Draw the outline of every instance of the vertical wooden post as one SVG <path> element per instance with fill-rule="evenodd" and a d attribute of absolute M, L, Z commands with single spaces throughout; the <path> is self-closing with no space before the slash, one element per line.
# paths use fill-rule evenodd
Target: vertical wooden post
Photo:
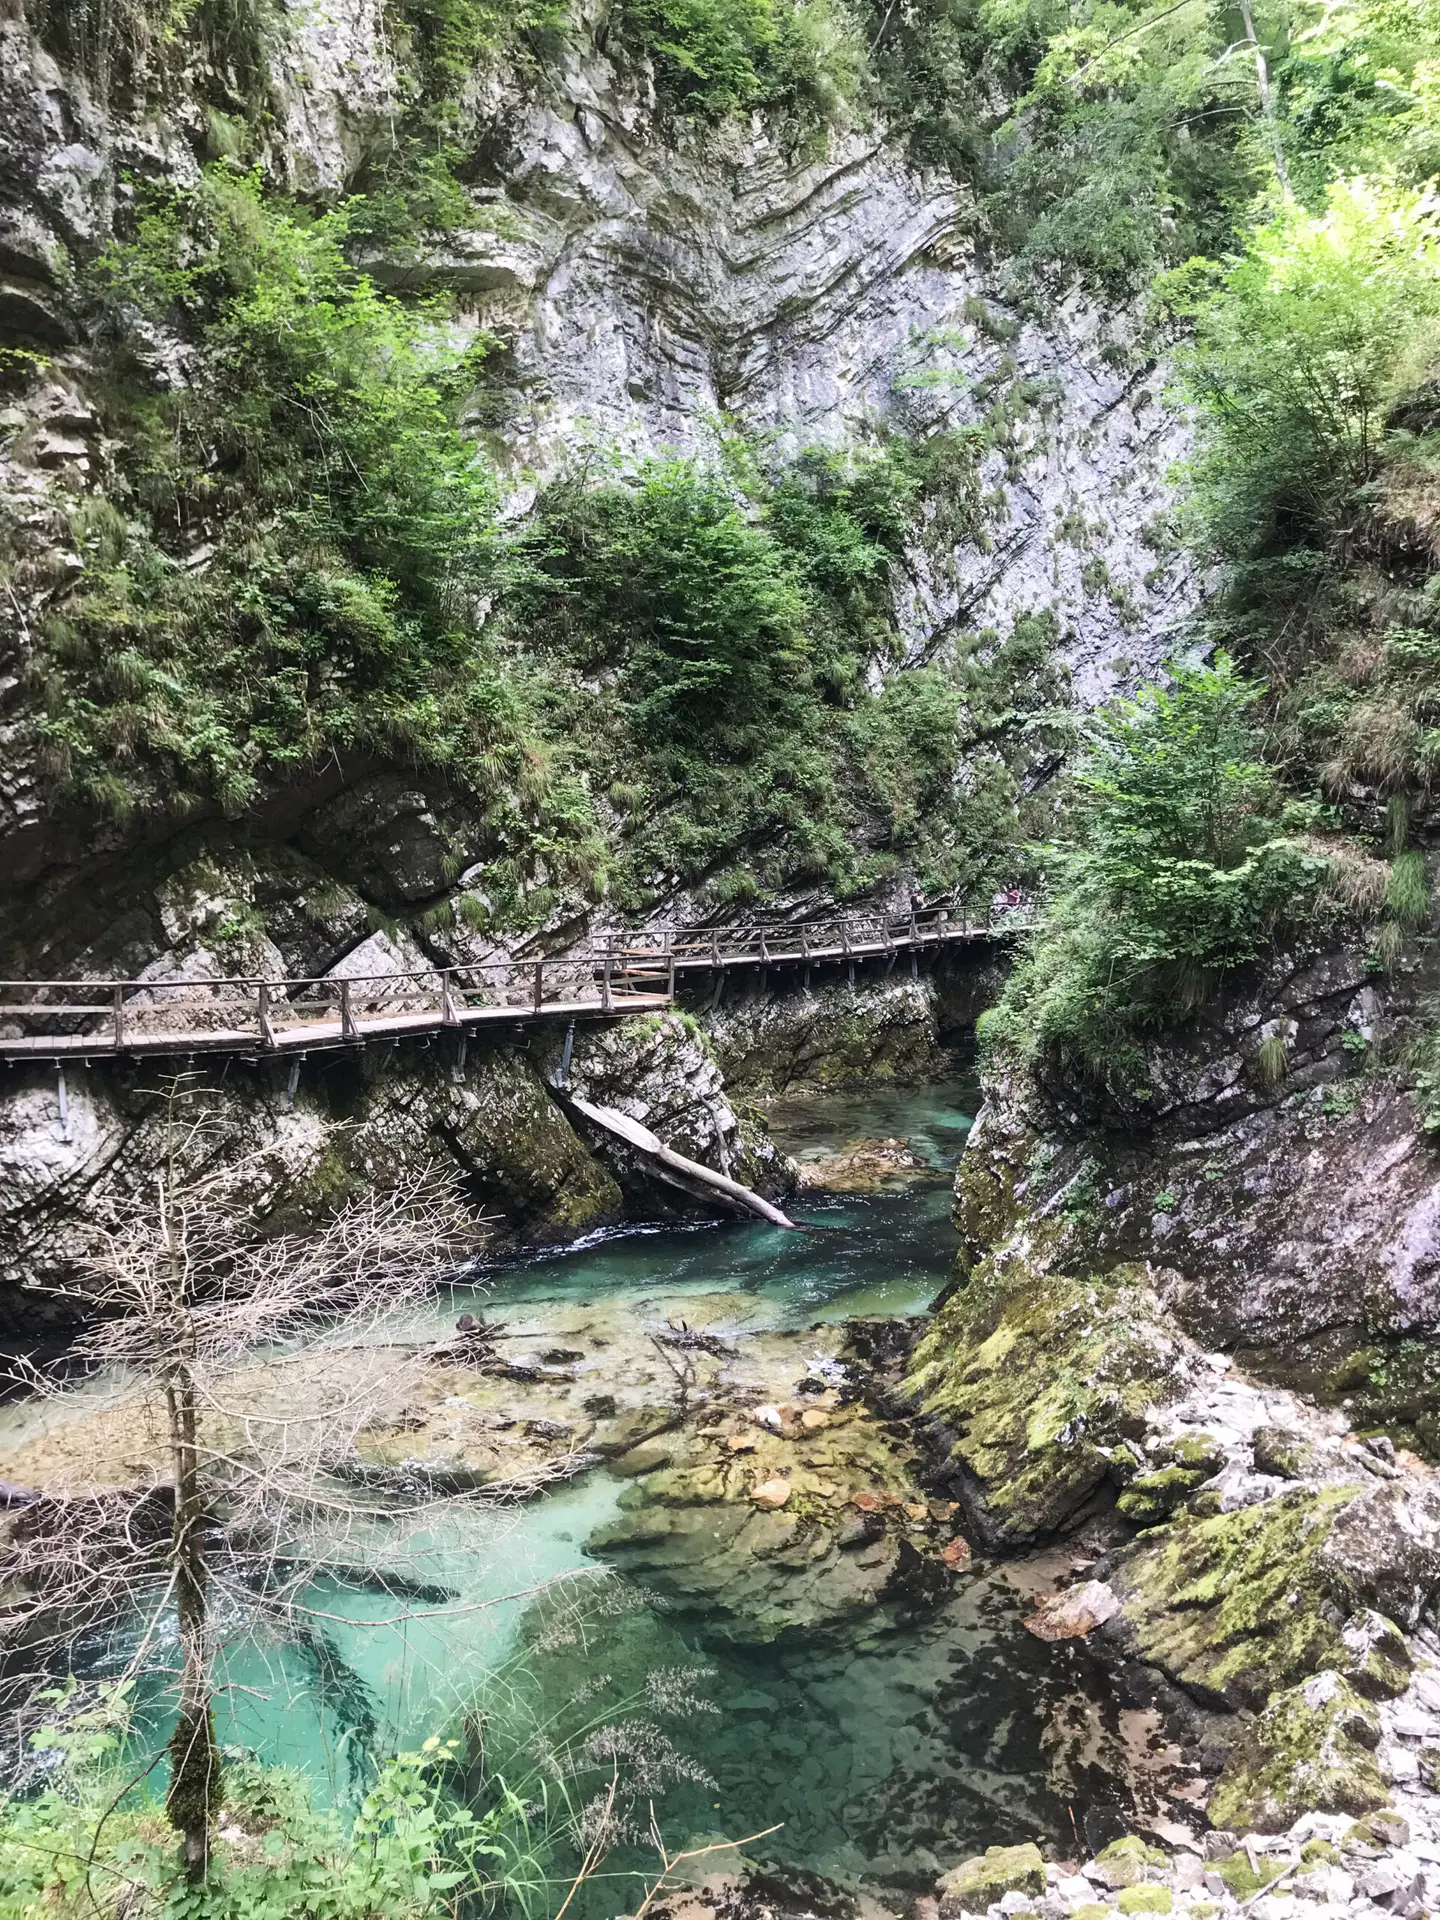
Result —
<path fill-rule="evenodd" d="M 114 1047 L 118 1052 L 123 1047 L 124 1035 L 123 991 L 122 983 L 116 982 L 113 988 L 113 1035 Z"/>
<path fill-rule="evenodd" d="M 673 1001 L 675 994 L 675 986 L 676 964 L 673 948 L 669 955 L 667 986 L 667 997 Z"/>
<path fill-rule="evenodd" d="M 711 937 L 711 967 L 717 970 L 721 967 L 721 956 L 718 930 L 713 930 Z"/>
<path fill-rule="evenodd" d="M 275 1038 L 270 1017 L 270 991 L 268 982 L 260 981 L 258 985 L 258 1025 L 261 1044 L 268 1049 L 275 1047 Z"/>
<path fill-rule="evenodd" d="M 441 976 L 442 986 L 442 1026 L 453 1028 L 460 1024 L 453 989 L 453 969 L 444 969 Z"/>
<path fill-rule="evenodd" d="M 541 1009 L 543 997 L 543 960 L 537 960 L 534 965 L 533 984 L 533 1008 L 537 1013 Z"/>
<path fill-rule="evenodd" d="M 340 1004 L 342 1035 L 343 1039 L 348 1042 L 358 1041 L 361 1036 L 353 1014 L 351 1000 L 351 981 L 345 977 L 340 984 L 341 993 Z"/>
<path fill-rule="evenodd" d="M 800 932 L 802 957 L 807 965 L 807 976 L 810 957 L 810 945 L 807 927 L 802 926 Z"/>
<path fill-rule="evenodd" d="M 607 1013 L 612 1012 L 613 1004 L 611 983 L 612 955 L 607 950 L 604 966 L 602 984 L 602 1008 Z"/>

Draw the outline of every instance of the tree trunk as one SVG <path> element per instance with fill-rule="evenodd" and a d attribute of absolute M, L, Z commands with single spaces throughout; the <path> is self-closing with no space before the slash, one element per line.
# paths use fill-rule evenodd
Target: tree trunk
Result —
<path fill-rule="evenodd" d="M 190 1880 L 203 1878 L 209 1866 L 209 1825 L 221 1799 L 221 1761 L 213 1725 L 203 1530 L 204 1512 L 198 1448 L 194 1340 L 184 1270 L 162 1181 L 160 1188 L 162 1220 L 168 1246 L 174 1335 L 166 1384 L 166 1392 L 174 1494 L 174 1518 L 170 1555 L 182 1664 L 177 1720 L 170 1744 L 170 1781 L 166 1803 L 167 1815 L 181 1837 L 184 1868 Z"/>
<path fill-rule="evenodd" d="M 1256 34 L 1250 0 L 1240 0 L 1240 10 L 1247 37 L 1252 49 L 1256 68 L 1257 84 L 1263 114 L 1270 139 L 1278 178 L 1283 192 L 1289 198 L 1291 191 L 1289 178 L 1269 81 L 1268 64 Z"/>

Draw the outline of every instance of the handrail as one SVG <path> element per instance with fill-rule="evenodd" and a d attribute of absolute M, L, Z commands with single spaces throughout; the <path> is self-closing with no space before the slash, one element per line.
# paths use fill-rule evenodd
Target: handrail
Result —
<path fill-rule="evenodd" d="M 57 1052 L 123 1054 L 174 1047 L 174 1051 L 238 1050 L 272 1053 L 314 1044 L 352 1046 L 365 1040 L 530 1016 L 616 1013 L 671 1004 L 679 970 L 853 961 L 882 955 L 890 965 L 901 949 L 988 938 L 1029 925 L 1030 913 L 1023 905 L 974 923 L 966 912 L 941 908 L 724 927 L 668 928 L 643 936 L 609 935 L 595 948 L 564 954 L 453 965 L 438 963 L 396 972 L 303 977 L 0 979 L 0 1018 L 27 1025 L 43 1017 L 51 1023 L 47 1035 L 0 1032 L 0 1058 L 41 1055 L 52 1043 Z"/>

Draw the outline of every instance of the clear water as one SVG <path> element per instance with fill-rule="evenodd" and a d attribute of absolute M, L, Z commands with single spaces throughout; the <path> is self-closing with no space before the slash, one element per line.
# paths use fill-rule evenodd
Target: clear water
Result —
<path fill-rule="evenodd" d="M 514 1759 L 536 1726 L 567 1730 L 644 1709 L 683 1756 L 688 1778 L 660 1782 L 658 1803 L 672 1844 L 784 1825 L 753 1852 L 859 1885 L 919 1889 L 974 1844 L 1067 1835 L 1076 1806 L 1114 1797 L 1114 1724 L 1082 1647 L 1046 1647 L 1021 1631 L 1024 1580 L 994 1569 L 962 1583 L 938 1613 L 913 1618 L 891 1603 L 849 1626 L 785 1645 L 742 1648 L 635 1595 L 614 1598 L 558 1634 L 554 1598 L 537 1602 L 524 1591 L 573 1570 L 576 1595 L 595 1590 L 586 1539 L 613 1515 L 624 1483 L 603 1466 L 519 1508 L 466 1521 L 466 1532 L 431 1542 L 424 1575 L 452 1593 L 445 1607 L 401 1605 L 387 1595 L 318 1586 L 309 1597 L 320 1618 L 304 1641 L 250 1630 L 227 1653 L 217 1716 L 221 1741 L 306 1770 L 322 1794 L 343 1798 L 363 1774 L 366 1757 L 488 1715 L 490 1743 L 508 1740 Z M 870 1097 L 789 1103 L 775 1115 L 775 1134 L 789 1151 L 814 1155 L 857 1137 L 905 1136 L 935 1171 L 935 1181 L 868 1196 L 807 1195 L 795 1210 L 812 1231 L 794 1234 L 756 1223 L 631 1232 L 490 1270 L 472 1297 L 490 1319 L 540 1329 L 564 1307 L 599 1302 L 642 1318 L 678 1311 L 708 1325 L 758 1329 L 921 1311 L 947 1278 L 955 1255 L 948 1178 L 969 1124 L 967 1088 L 944 1087 Z M 145 1710 L 152 1734 L 164 1733 L 166 1649 L 156 1647 Z M 104 1670 L 132 1653 L 133 1644 L 79 1650 L 78 1665 Z M 701 1668 L 672 1700 L 654 1700 L 654 1675 Z M 437 1332 L 473 1301 L 463 1292 L 434 1310 Z"/>

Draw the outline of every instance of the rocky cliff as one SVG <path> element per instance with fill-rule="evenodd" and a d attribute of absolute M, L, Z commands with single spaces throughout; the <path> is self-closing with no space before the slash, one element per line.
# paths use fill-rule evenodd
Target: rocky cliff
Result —
<path fill-rule="evenodd" d="M 604 15 L 590 14 L 522 66 L 476 70 L 454 105 L 463 204 L 421 240 L 356 256 L 372 283 L 414 299 L 445 293 L 451 343 L 488 342 L 485 376 L 457 414 L 499 476 L 505 522 L 521 524 L 541 485 L 587 446 L 609 461 L 705 447 L 720 415 L 782 452 L 982 427 L 986 534 L 952 532 L 934 508 L 890 578 L 899 649 L 870 668 L 874 686 L 947 661 L 1028 614 L 1052 617 L 1059 667 L 1088 702 L 1160 658 L 1195 597 L 1192 573 L 1157 534 L 1183 429 L 1159 400 L 1163 372 L 1132 343 L 1130 321 L 1074 296 L 1042 312 L 1012 313 L 974 260 L 967 193 L 951 179 L 916 174 L 881 124 L 854 119 L 798 146 L 759 121 L 707 127 L 661 114 L 648 65 L 609 41 Z M 132 499 L 108 401 L 120 361 L 94 333 L 86 279 L 146 194 L 192 189 L 241 128 L 261 180 L 314 213 L 349 201 L 383 163 L 416 96 L 415 64 L 382 7 L 295 8 L 220 31 L 207 9 L 162 27 L 120 8 L 66 23 L 20 1 L 0 23 L 0 312 L 5 384 L 0 457 L 9 604 L 0 668 L 0 966 L 14 976 L 116 974 L 157 986 L 238 974 L 273 979 L 492 963 L 516 952 L 555 951 L 620 916 L 534 862 L 522 884 L 519 931 L 485 925 L 486 868 L 497 847 L 486 809 L 446 774 L 370 747 L 299 763 L 242 807 L 195 793 L 115 812 L 57 781 L 41 718 L 57 609 L 94 557 L 94 510 Z M 479 1198 L 531 1232 L 571 1232 L 616 1213 L 615 1182 L 548 1103 L 527 1057 L 505 1048 L 470 1059 L 466 1084 L 428 1055 L 302 1080 L 298 1093 L 239 1068 L 209 1089 L 241 1140 L 273 1161 L 273 1189 L 303 1193 L 364 1165 L 371 1141 L 404 1158 L 435 1151 L 463 1167 Z M 14 1072 L 0 1092 L 11 1205 L 6 1271 L 39 1282 L 66 1267 L 78 1221 L 133 1192 L 148 1162 L 145 1080 L 96 1070 L 71 1079 L 62 1122 L 51 1075 Z M 777 1036 L 773 1063 L 733 1013 L 716 1026 L 722 1050 L 754 1082 L 806 1078 L 787 1046 L 831 1061 L 809 1077 L 921 1071 L 934 1061 L 934 1017 L 898 1004 L 878 1020 L 916 1030 L 890 1059 L 884 1035 Z M 162 401 L 204 372 L 193 344 L 141 324 L 124 350 Z M 714 910 L 714 899 L 658 874 L 653 914 L 669 922 Z M 203 582 L 214 544 L 190 536 L 165 563 Z M 668 1082 L 663 1108 L 693 1105 L 694 1067 Z M 691 1141 L 718 1157 L 727 1123 Z M 816 885 L 797 874 L 793 900 L 815 899 Z M 625 831 L 601 806 L 602 832 Z"/>

